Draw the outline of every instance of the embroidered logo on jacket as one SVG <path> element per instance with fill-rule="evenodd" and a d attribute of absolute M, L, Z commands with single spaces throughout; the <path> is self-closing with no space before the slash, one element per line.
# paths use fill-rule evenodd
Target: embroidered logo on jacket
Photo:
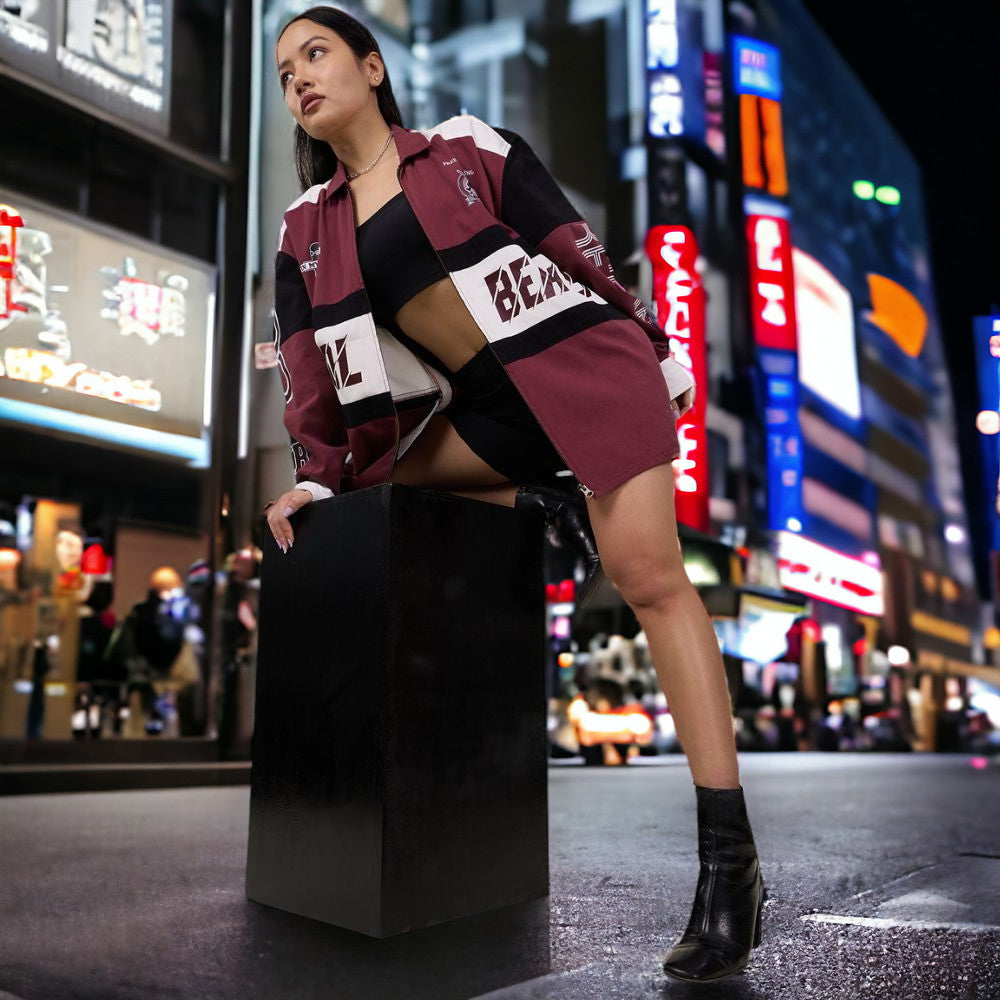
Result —
<path fill-rule="evenodd" d="M 476 172 L 473 170 L 469 170 L 457 169 L 459 191 L 465 199 L 467 205 L 471 205 L 475 202 L 479 200 L 479 195 L 472 186 L 468 178 Z"/>
<path fill-rule="evenodd" d="M 316 271 L 318 264 L 318 260 L 321 250 L 319 242 L 313 242 L 309 248 L 309 252 L 310 260 L 300 263 L 300 272 L 304 273 L 308 271 Z"/>
<path fill-rule="evenodd" d="M 541 266 L 525 256 L 501 267 L 484 278 L 494 306 L 501 321 L 507 323 L 524 311 L 529 310 L 546 300 L 572 290 L 590 298 L 594 294 L 582 285 L 572 281 L 553 264 L 548 262 Z"/>

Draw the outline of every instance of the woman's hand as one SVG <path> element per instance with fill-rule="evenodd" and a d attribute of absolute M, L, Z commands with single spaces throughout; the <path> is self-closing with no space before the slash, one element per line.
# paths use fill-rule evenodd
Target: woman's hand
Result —
<path fill-rule="evenodd" d="M 266 520 L 269 528 L 279 547 L 285 554 L 292 547 L 294 540 L 294 534 L 289 520 L 294 513 L 313 500 L 312 494 L 306 490 L 295 488 L 285 493 L 269 506 L 266 515 Z"/>

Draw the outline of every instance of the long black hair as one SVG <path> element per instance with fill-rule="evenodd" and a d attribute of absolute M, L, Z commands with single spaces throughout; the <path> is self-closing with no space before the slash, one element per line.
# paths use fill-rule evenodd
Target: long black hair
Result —
<path fill-rule="evenodd" d="M 366 26 L 354 17 L 339 9 L 324 5 L 314 7 L 290 19 L 282 29 L 281 34 L 296 21 L 307 20 L 332 30 L 345 42 L 360 61 L 375 51 L 385 65 L 378 42 Z M 296 124 L 294 138 L 294 158 L 299 181 L 303 191 L 314 185 L 329 180 L 337 169 L 338 161 L 328 143 L 311 138 L 300 125 Z M 405 127 L 395 98 L 387 69 L 384 69 L 382 80 L 376 89 L 377 105 L 387 124 Z"/>

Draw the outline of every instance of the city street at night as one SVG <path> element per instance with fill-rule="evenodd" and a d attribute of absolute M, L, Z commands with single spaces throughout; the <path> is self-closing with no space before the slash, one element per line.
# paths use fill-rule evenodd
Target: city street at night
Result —
<path fill-rule="evenodd" d="M 1000 0 L 346 0 L 0 0 L 0 1000 L 1000 1000 L 1000 199 L 997 195 Z"/>
<path fill-rule="evenodd" d="M 5 1000 L 127 1000 L 256 998 L 346 1000 L 592 1000 L 698 997 L 743 1000 L 971 998 L 993 1000 L 1000 995 L 1000 804 L 998 762 L 961 755 L 867 755 L 792 753 L 743 756 L 743 779 L 768 888 L 763 940 L 746 973 L 714 986 L 688 987 L 663 977 L 659 962 L 686 922 L 695 876 L 694 799 L 683 757 L 665 755 L 621 768 L 586 768 L 570 763 L 550 767 L 550 898 L 380 941 L 246 901 L 243 888 L 249 791 L 246 787 L 8 797 L 0 835 L 4 888 L 0 909 L 0 996 Z"/>

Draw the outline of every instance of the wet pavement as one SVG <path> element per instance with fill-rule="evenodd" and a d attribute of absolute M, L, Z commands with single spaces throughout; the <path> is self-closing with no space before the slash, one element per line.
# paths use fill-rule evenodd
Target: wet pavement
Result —
<path fill-rule="evenodd" d="M 0 798 L 0 1000 L 245 1000 L 646 1000 L 690 997 L 735 1000 L 859 1000 L 1000 999 L 1000 765 L 962 756 L 773 754 L 743 757 L 743 778 L 768 888 L 763 941 L 744 974 L 713 986 L 688 986 L 665 979 L 659 962 L 685 924 L 696 877 L 694 798 L 684 761 L 673 756 L 613 770 L 554 765 L 550 770 L 550 898 L 379 941 L 249 902 L 243 892 L 249 790 L 243 786 Z"/>

